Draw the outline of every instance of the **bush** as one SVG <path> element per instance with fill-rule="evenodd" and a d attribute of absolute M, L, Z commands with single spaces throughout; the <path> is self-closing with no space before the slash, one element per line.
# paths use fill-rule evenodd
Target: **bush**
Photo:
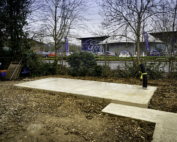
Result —
<path fill-rule="evenodd" d="M 147 64 L 146 62 L 146 69 L 148 76 L 152 79 L 159 79 L 163 78 L 163 75 L 165 72 L 164 73 L 165 63 L 157 62 L 155 63 L 151 63 Z"/>
<path fill-rule="evenodd" d="M 85 75 L 94 76 L 100 76 L 102 72 L 102 67 L 98 65 L 97 64 L 93 54 L 92 54 L 88 52 L 77 52 L 73 54 L 67 58 L 67 61 L 70 66 L 68 69 L 68 74 L 72 75 L 73 76 L 77 76 L 75 75 L 82 76 L 87 76 Z"/>
<path fill-rule="evenodd" d="M 102 72 L 101 76 L 106 78 L 107 77 L 111 77 L 113 73 L 114 72 L 110 70 L 112 69 L 108 66 L 102 66 Z"/>
<path fill-rule="evenodd" d="M 141 69 L 138 63 L 137 63 L 134 59 L 133 64 L 127 63 L 129 64 L 125 64 L 125 69 L 121 69 L 118 65 L 117 69 L 113 70 L 112 70 L 108 67 L 105 68 L 104 66 L 103 70 L 102 77 L 106 77 L 110 76 L 108 77 L 123 78 L 127 78 L 131 77 L 135 78 L 140 77 L 141 74 L 138 72 L 142 70 Z M 147 75 L 152 79 L 159 79 L 164 77 L 164 68 L 165 64 L 160 62 L 155 62 L 157 63 L 145 63 L 145 67 L 147 72 Z"/>
<path fill-rule="evenodd" d="M 55 74 L 55 67 L 56 63 L 55 62 L 53 63 L 45 63 L 39 60 L 38 56 L 34 53 L 33 52 L 33 51 L 28 49 L 24 49 L 22 55 L 23 66 L 25 66 L 29 68 L 30 72 L 30 76 L 34 76 L 32 77 L 36 76 L 51 75 Z"/>
<path fill-rule="evenodd" d="M 144 64 L 145 64 L 146 71 L 148 76 L 152 79 L 158 79 L 163 78 L 164 70 L 164 66 L 166 65 L 160 62 L 152 63 L 153 62 L 149 63 L 145 62 Z M 132 65 L 128 65 L 126 66 L 128 70 L 128 76 L 131 77 L 140 77 L 140 75 L 139 71 L 141 71 L 141 69 L 138 63 L 137 62 L 133 62 L 133 64 Z"/>
<path fill-rule="evenodd" d="M 0 63 L 2 63 L 1 67 L 0 65 L 0 70 L 3 70 L 8 69 L 9 66 L 12 61 L 14 60 L 12 54 L 13 56 L 12 51 L 13 50 L 6 51 L 2 48 L 4 47 L 0 47 L 0 55 L 1 59 L 0 57 Z M 4 57 L 6 58 L 1 58 Z"/>
<path fill-rule="evenodd" d="M 95 68 L 95 76 L 101 76 L 103 71 L 103 70 L 102 66 L 98 65 L 96 65 Z"/>
<path fill-rule="evenodd" d="M 133 62 L 133 64 L 127 64 L 125 65 L 126 69 L 126 72 L 127 76 L 131 77 L 135 77 L 135 78 L 140 76 L 139 71 L 141 71 L 141 69 L 139 65 L 136 60 L 132 60 Z"/>

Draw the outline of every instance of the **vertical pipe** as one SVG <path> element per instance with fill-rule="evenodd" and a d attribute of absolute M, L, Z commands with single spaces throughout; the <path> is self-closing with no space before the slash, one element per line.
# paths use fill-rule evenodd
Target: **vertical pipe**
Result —
<path fill-rule="evenodd" d="M 63 44 L 61 48 L 62 60 L 62 74 L 63 72 L 63 46 L 64 46 Z"/>
<path fill-rule="evenodd" d="M 147 88 L 147 75 L 146 70 L 144 64 L 140 64 L 140 65 L 142 72 L 143 79 L 143 83 L 142 87 L 145 88 Z"/>
<path fill-rule="evenodd" d="M 105 54 L 105 66 L 106 68 L 107 56 L 107 41 L 106 41 Z"/>

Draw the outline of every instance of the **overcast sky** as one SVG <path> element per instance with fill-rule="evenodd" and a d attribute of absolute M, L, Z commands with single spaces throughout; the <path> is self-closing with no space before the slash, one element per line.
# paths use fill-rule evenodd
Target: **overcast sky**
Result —
<path fill-rule="evenodd" d="M 75 38 L 89 37 L 93 36 L 97 36 L 98 32 L 96 31 L 103 28 L 99 28 L 101 27 L 101 23 L 103 20 L 102 16 L 99 14 L 100 8 L 100 6 L 95 2 L 102 1 L 100 0 L 88 0 L 88 8 L 87 12 L 83 14 L 84 18 L 86 18 L 87 19 L 83 21 L 76 25 L 76 27 L 74 24 L 74 29 L 71 29 L 71 37 L 75 37 L 73 38 L 69 38 L 68 36 L 68 40 L 73 43 L 80 45 L 80 40 L 76 40 Z M 33 32 L 34 30 L 37 34 L 39 31 L 39 29 L 44 30 L 45 28 L 45 26 L 40 26 L 45 24 L 42 22 L 41 21 L 42 17 L 44 14 L 43 10 L 45 10 L 45 8 L 41 9 L 40 9 L 32 13 L 31 16 L 33 19 L 34 20 L 30 20 L 30 17 L 28 20 L 29 25 L 27 26 L 27 30 L 28 30 Z M 41 39 L 41 41 L 45 43 L 52 42 L 54 42 L 53 41 L 52 37 L 48 37 Z M 83 26 L 79 26 L 79 24 L 85 25 Z M 40 41 L 40 39 L 37 38 L 36 40 Z M 34 33 L 30 35 L 33 36 L 34 36 Z M 38 0 L 41 2 L 43 1 Z M 85 28 L 80 28 L 83 27 Z M 32 24 L 31 22 L 32 21 Z M 34 21 L 36 22 L 33 22 Z"/>
<path fill-rule="evenodd" d="M 93 1 L 90 6 L 87 13 L 86 13 L 84 17 L 87 19 L 87 20 L 82 23 L 85 25 L 85 28 L 83 29 L 78 28 L 73 31 L 77 33 L 77 35 L 75 36 L 80 37 L 87 37 L 98 36 L 94 33 L 99 29 L 100 29 L 101 25 L 101 23 L 103 20 L 102 16 L 99 14 L 100 6 L 94 1 Z M 79 41 L 74 41 L 77 42 Z"/>
<path fill-rule="evenodd" d="M 101 15 L 99 15 L 100 6 L 94 1 L 99 1 L 97 0 L 90 0 L 89 3 L 90 1 L 89 5 L 88 10 L 85 14 L 84 12 L 84 18 L 88 19 L 86 20 L 85 20 L 80 24 L 84 25 L 84 28 L 81 28 L 77 26 L 75 27 L 77 28 L 71 29 L 71 36 L 74 37 L 78 38 L 83 37 L 87 37 L 96 36 L 94 32 L 99 29 L 99 28 L 101 25 L 102 19 Z M 78 40 L 72 39 L 71 38 L 68 40 L 72 40 L 73 44 L 74 42 L 75 44 L 80 44 L 80 40 L 79 39 L 79 43 L 78 42 Z M 44 42 L 47 42 L 47 40 L 44 40 Z M 53 41 L 52 38 L 51 40 Z"/>
<path fill-rule="evenodd" d="M 85 15 L 85 17 L 89 20 L 85 22 L 87 24 L 88 28 L 89 29 L 80 32 L 80 36 L 86 37 L 91 36 L 93 36 L 93 33 L 92 32 L 99 28 L 100 25 L 101 27 L 102 18 L 99 14 L 99 10 L 100 8 L 97 4 L 93 2 L 93 5 L 91 5 L 89 11 L 88 9 L 88 14 Z"/>

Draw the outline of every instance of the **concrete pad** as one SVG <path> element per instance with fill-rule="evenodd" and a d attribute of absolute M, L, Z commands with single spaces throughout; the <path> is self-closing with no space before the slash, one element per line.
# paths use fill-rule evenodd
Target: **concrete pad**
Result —
<path fill-rule="evenodd" d="M 121 116 L 126 117 L 132 118 L 134 119 L 147 121 L 155 123 L 164 123 L 169 126 L 173 126 L 175 121 L 176 124 L 177 122 L 177 120 L 171 118 L 177 118 L 177 114 L 175 113 L 166 112 L 157 110 L 150 109 L 146 109 L 142 108 L 129 106 L 117 104 L 111 103 L 102 110 L 102 112 L 112 114 Z M 168 120 L 168 124 L 167 122 L 166 120 Z"/>
<path fill-rule="evenodd" d="M 153 137 L 153 142 L 172 142 L 177 141 L 177 114 L 175 113 L 173 113 L 161 111 L 149 109 L 136 107 L 123 105 L 111 103 L 102 110 L 102 112 L 106 113 L 120 116 L 125 117 L 133 118 L 134 119 L 146 121 L 154 123 L 156 123 L 156 124 Z"/>
<path fill-rule="evenodd" d="M 156 123 L 156 124 L 153 136 L 153 142 L 160 142 L 158 141 L 163 142 L 176 142 L 177 140 L 177 127 L 176 129 L 177 124 L 176 126 L 177 123 L 174 123 L 174 126 L 170 128 L 170 129 L 166 127 L 167 126 L 162 123 Z"/>
<path fill-rule="evenodd" d="M 154 91 L 158 88 L 149 86 L 147 89 L 142 89 L 142 86 L 136 85 L 121 84 L 115 83 L 99 82 L 95 81 L 81 80 L 74 79 L 56 78 L 45 78 L 47 79 L 43 79 L 35 81 L 27 82 L 14 85 L 17 87 L 33 88 L 34 89 L 46 90 L 56 92 L 63 92 L 73 94 L 75 94 L 82 97 L 85 97 L 96 100 L 104 101 L 108 103 L 112 103 L 111 102 L 129 105 L 142 107 L 147 108 L 150 100 L 154 92 Z"/>

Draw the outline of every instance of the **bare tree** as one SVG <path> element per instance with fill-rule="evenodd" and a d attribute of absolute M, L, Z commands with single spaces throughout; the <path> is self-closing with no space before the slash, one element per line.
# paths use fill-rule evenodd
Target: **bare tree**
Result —
<path fill-rule="evenodd" d="M 138 55 L 137 57 L 137 61 L 139 61 L 140 55 L 140 41 L 141 33 L 142 35 L 144 29 L 146 29 L 147 25 L 147 21 L 151 21 L 150 18 L 158 13 L 157 11 L 158 7 L 158 0 L 103 0 L 101 4 L 100 4 L 102 8 L 101 14 L 104 16 L 104 20 L 103 25 L 111 32 L 118 32 L 118 34 L 116 35 L 127 36 L 124 34 L 122 34 L 126 31 L 128 38 L 132 39 L 131 38 L 130 35 L 135 37 L 136 42 L 136 46 Z"/>
<path fill-rule="evenodd" d="M 171 41 L 175 34 L 175 32 L 177 29 L 177 24 L 176 26 L 177 22 L 176 20 L 177 18 L 177 0 L 166 0 L 168 1 L 164 0 L 166 1 L 162 1 L 161 8 L 161 14 L 156 15 L 156 17 L 154 17 L 154 20 L 155 22 L 153 26 L 155 31 L 158 32 L 162 32 L 166 34 L 167 36 L 167 33 L 169 38 L 166 37 L 162 40 L 164 40 L 167 45 L 168 43 L 167 47 L 171 43 L 171 51 L 172 53 L 174 50 L 174 42 L 172 42 L 172 44 Z M 162 34 L 162 36 L 166 36 L 164 35 Z"/>
<path fill-rule="evenodd" d="M 154 18 L 154 22 L 155 20 L 153 27 L 154 27 L 154 31 L 156 31 L 155 35 L 159 37 L 159 38 L 165 42 L 166 46 L 167 55 L 170 57 L 169 60 L 169 76 L 172 77 L 172 74 L 174 70 L 173 63 L 173 56 L 172 56 L 174 52 L 175 44 L 175 38 L 177 34 L 176 35 L 177 25 L 177 0 L 165 0 L 161 1 L 161 6 L 160 4 L 161 9 L 161 13 L 157 15 Z"/>
<path fill-rule="evenodd" d="M 45 24 L 44 22 L 45 27 L 47 30 L 47 36 L 52 37 L 54 41 L 55 53 L 55 60 L 57 64 L 58 62 L 58 55 L 57 57 L 58 50 L 62 45 L 63 41 L 64 43 L 64 38 L 68 36 L 70 32 L 70 31 L 73 27 L 73 25 L 79 21 L 81 21 L 83 16 L 84 11 L 86 11 L 86 7 L 87 1 L 85 0 L 45 0 L 44 2 L 46 11 L 44 11 L 45 19 Z M 56 63 L 56 67 L 57 69 L 57 65 Z"/>
<path fill-rule="evenodd" d="M 37 38 L 40 37 L 40 39 L 43 34 L 41 34 L 41 30 L 42 32 L 41 28 L 40 30 L 38 25 L 43 19 L 41 18 L 44 18 L 40 15 L 43 13 L 41 13 L 44 9 L 43 10 L 44 6 L 44 3 L 39 0 L 31 0 L 28 11 L 27 15 L 27 19 L 26 19 L 28 23 L 28 24 L 24 26 L 23 30 L 30 35 L 28 36 L 35 39 L 39 39 Z"/>

